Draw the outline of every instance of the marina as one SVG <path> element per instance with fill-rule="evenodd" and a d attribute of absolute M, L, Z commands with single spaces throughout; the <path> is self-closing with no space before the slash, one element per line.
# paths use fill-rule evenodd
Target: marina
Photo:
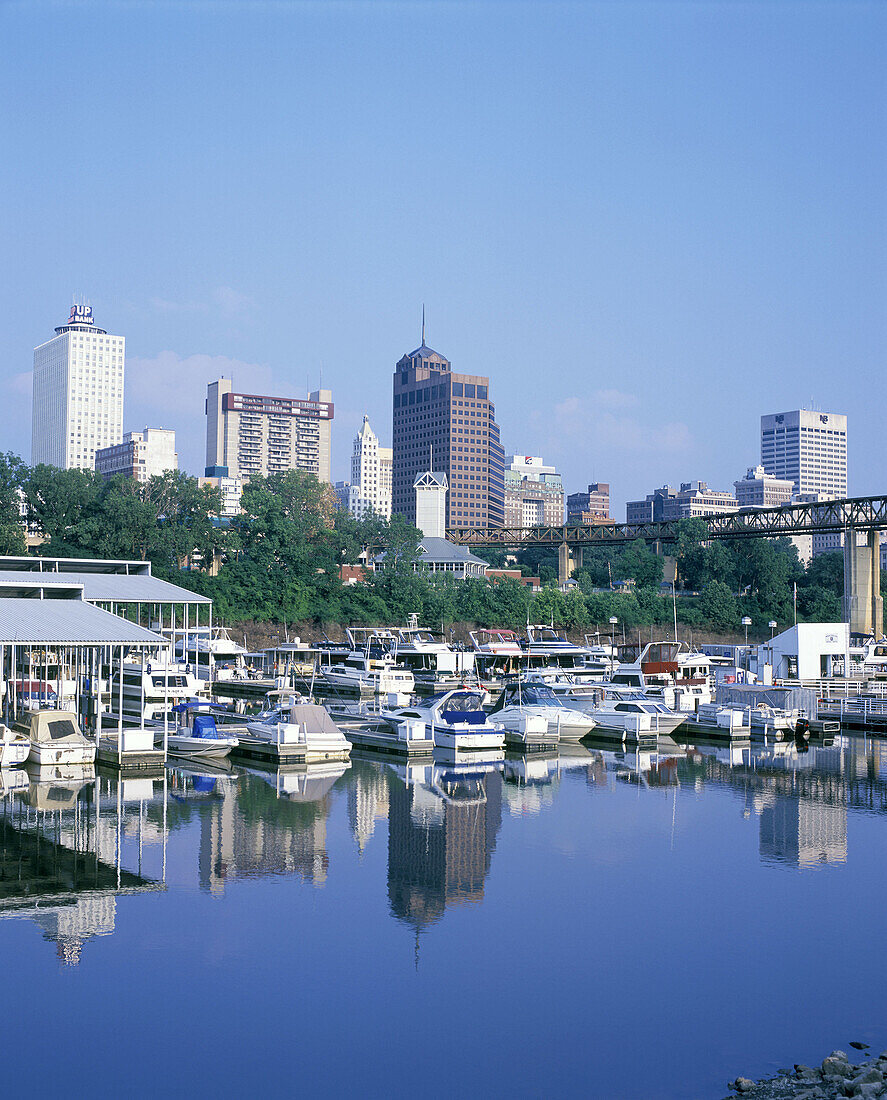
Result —
<path fill-rule="evenodd" d="M 51 1026 L 64 1017 L 71 1040 L 64 1073 L 85 1072 L 91 1028 L 111 1026 L 115 1009 L 108 981 L 133 981 L 169 1057 L 185 1058 L 186 1040 L 162 1008 L 172 979 L 241 1019 L 241 1041 L 257 1049 L 282 1043 L 294 1028 L 325 1065 L 305 1072 L 305 1087 L 347 1092 L 359 1082 L 355 1061 L 332 1058 L 334 1040 L 323 1023 L 334 1003 L 357 1051 L 382 1068 L 419 1072 L 425 1042 L 441 1034 L 440 1019 L 414 1011 L 415 998 L 437 997 L 445 1010 L 462 1004 L 468 979 L 534 943 L 519 972 L 473 988 L 474 1006 L 488 1018 L 487 1040 L 508 1049 L 515 1020 L 503 1007 L 532 983 L 534 998 L 519 1010 L 519 1022 L 537 1034 L 542 1057 L 510 1069 L 480 1050 L 473 1056 L 478 1088 L 524 1092 L 573 1091 L 573 1053 L 581 1034 L 594 1060 L 596 1095 L 684 1098 L 725 1095 L 727 1077 L 776 1069 L 787 1050 L 811 1060 L 833 1030 L 884 1046 L 887 1037 L 877 1011 L 885 969 L 876 954 L 851 997 L 841 977 L 864 936 L 875 932 L 881 894 L 869 867 L 887 820 L 887 742 L 842 733 L 831 746 L 707 742 L 701 735 L 685 744 L 664 737 L 656 750 L 623 750 L 593 738 L 554 752 L 481 759 L 398 760 L 362 749 L 349 760 L 274 769 L 230 763 L 169 762 L 161 777 L 118 780 L 89 768 L 14 769 L 15 779 L 0 796 L 0 932 L 5 937 L 9 980 L 23 983 Z M 212 1023 L 197 1014 L 189 1030 L 187 1064 L 203 1090 L 245 1085 L 247 1066 L 219 1056 L 211 1039 Z M 634 952 L 644 919 L 629 902 L 641 880 L 650 906 L 669 914 L 667 951 Z M 23 1016 L 12 1014 L 7 1032 L 22 1056 L 8 1068 L 8 1088 L 22 1090 L 39 1041 Z M 814 903 L 827 906 L 828 923 L 796 938 L 776 933 Z M 311 953 L 281 951 L 279 930 L 286 916 L 312 944 Z M 69 1016 L 59 980 L 75 968 L 83 1013 Z M 591 1027 L 581 1017 L 590 982 L 609 1008 Z M 619 1036 L 641 1027 L 647 1036 L 626 1067 Z M 116 1026 L 123 1053 L 142 1038 L 137 1017 Z M 756 999 L 761 982 L 777 983 L 784 992 L 778 1009 Z M 384 1020 L 369 1010 L 383 973 L 389 1006 Z M 410 1021 L 412 1041 L 393 1050 L 383 1035 Z M 265 1069 L 269 1089 L 285 1088 L 284 1064 Z M 828 1023 L 810 1027 L 810 1009 L 828 1002 Z M 309 997 L 292 1000 L 287 985 L 298 976 Z M 720 989 L 729 980 L 734 1002 L 725 1019 Z M 693 1044 L 682 1042 L 687 1014 L 696 1015 Z M 675 982 L 674 968 L 689 959 L 691 976 Z M 855 936 L 837 934 L 853 912 Z M 811 946 L 820 952 L 814 976 L 808 972 Z M 448 1086 L 429 1085 L 430 1096 L 449 1096 Z"/>

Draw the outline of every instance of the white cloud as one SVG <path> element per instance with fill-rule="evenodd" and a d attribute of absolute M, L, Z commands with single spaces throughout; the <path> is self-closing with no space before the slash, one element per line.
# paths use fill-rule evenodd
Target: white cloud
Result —
<path fill-rule="evenodd" d="M 613 409 L 630 407 L 637 404 L 637 398 L 634 394 L 621 391 L 617 389 L 604 389 L 593 392 L 592 399 L 593 404 L 601 408 L 609 408 Z"/>
<path fill-rule="evenodd" d="M 553 415 L 536 412 L 534 419 L 537 423 L 549 421 L 549 437 L 547 446 L 556 451 L 566 442 L 587 441 L 599 452 L 604 448 L 612 447 L 619 453 L 636 452 L 676 453 L 687 450 L 691 441 L 689 426 L 681 421 L 647 424 L 637 417 L 612 410 L 635 402 L 633 396 L 614 390 L 596 392 L 589 400 L 572 395 L 554 406 Z M 600 401 L 600 395 L 606 395 L 606 400 Z"/>
<path fill-rule="evenodd" d="M 205 410 L 206 386 L 220 377 L 233 378 L 235 390 L 240 392 L 275 393 L 271 370 L 266 366 L 220 356 L 199 354 L 183 357 L 172 351 L 164 351 L 152 358 L 127 358 L 126 365 L 124 431 L 137 430 L 146 426 L 175 428 L 180 467 L 192 474 L 202 474 L 205 463 L 205 441 L 206 425 Z"/>
<path fill-rule="evenodd" d="M 254 307 L 254 299 L 249 295 L 243 294 L 226 285 L 214 289 L 212 296 L 213 301 L 225 314 L 243 314 Z"/>
<path fill-rule="evenodd" d="M 5 384 L 7 388 L 17 395 L 30 397 L 32 395 L 33 383 L 33 371 L 29 371 L 21 372 L 6 380 Z"/>

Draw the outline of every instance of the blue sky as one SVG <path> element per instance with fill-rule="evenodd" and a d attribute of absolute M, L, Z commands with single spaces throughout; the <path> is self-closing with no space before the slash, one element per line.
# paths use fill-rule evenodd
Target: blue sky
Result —
<path fill-rule="evenodd" d="M 611 482 L 615 515 L 624 519 L 624 501 L 664 484 L 699 478 L 724 489 L 758 460 L 759 414 L 810 405 L 849 415 L 851 493 L 885 492 L 885 384 L 887 9 L 882 3 L 262 3 L 28 3 L 0 7 L 2 275 L 7 321 L 0 331 L 0 387 L 5 408 L 0 446 L 29 456 L 31 350 L 65 319 L 73 293 L 88 297 L 102 326 L 128 337 L 125 427 L 174 426 L 183 467 L 203 472 L 205 384 L 224 373 L 242 390 L 300 396 L 322 378 L 335 397 L 333 473 L 346 477 L 352 439 L 365 412 L 385 442 L 390 438 L 391 373 L 397 358 L 418 344 L 422 303 L 427 304 L 428 342 L 465 372 L 489 374 L 505 449 L 542 455 L 561 469 L 569 492 L 593 479 Z"/>

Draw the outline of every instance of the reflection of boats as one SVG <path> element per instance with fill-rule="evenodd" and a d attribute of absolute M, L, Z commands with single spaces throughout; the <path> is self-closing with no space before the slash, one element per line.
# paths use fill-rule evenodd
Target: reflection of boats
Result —
<path fill-rule="evenodd" d="M 398 721 L 405 718 L 417 718 L 424 721 L 433 738 L 435 746 L 461 751 L 500 750 L 504 748 L 505 730 L 501 725 L 491 722 L 482 705 L 483 696 L 480 692 L 468 690 L 453 690 L 435 696 L 406 708 L 382 709 L 381 714 L 390 720 Z"/>
<path fill-rule="evenodd" d="M 293 802 L 311 803 L 321 801 L 330 791 L 336 782 L 352 765 L 347 759 L 337 761 L 321 761 L 271 772 L 253 768 L 245 769 L 251 774 L 261 779 L 276 791 L 278 797 Z"/>
<path fill-rule="evenodd" d="M 242 740 L 253 740 L 263 744 L 293 749 L 304 747 L 305 762 L 347 759 L 351 748 L 350 743 L 336 725 L 325 708 L 317 704 L 281 701 L 247 721 L 247 738 Z"/>
<path fill-rule="evenodd" d="M 28 786 L 29 779 L 27 771 L 21 768 L 0 768 L 0 799 Z"/>
<path fill-rule="evenodd" d="M 227 757 L 238 744 L 238 738 L 231 736 L 224 736 L 219 732 L 213 714 L 200 713 L 191 704 L 183 704 L 172 709 L 180 716 L 180 724 L 173 730 L 166 732 L 162 730 L 155 731 L 154 740 L 155 745 L 163 745 L 166 738 L 168 754 L 185 758 L 196 757 L 208 759 L 221 759 Z"/>
<path fill-rule="evenodd" d="M 43 810 L 62 810 L 72 808 L 76 802 L 82 788 L 95 780 L 95 771 L 93 765 L 89 764 L 66 764 L 37 766 L 29 765 L 27 772 L 29 783 L 27 801 L 30 806 Z"/>
<path fill-rule="evenodd" d="M 38 765 L 92 764 L 95 760 L 96 744 L 85 737 L 79 727 L 76 714 L 70 711 L 42 710 L 32 714 L 30 722 L 30 744 L 29 759 Z"/>
<path fill-rule="evenodd" d="M 545 684 L 516 681 L 506 685 L 498 702 L 489 713 L 508 730 L 519 735 L 519 739 L 527 746 L 535 744 L 555 744 L 560 740 L 579 740 L 591 732 L 595 725 L 595 721 L 590 714 L 570 707 Z M 542 730 L 538 733 L 526 727 L 530 718 L 542 722 Z"/>

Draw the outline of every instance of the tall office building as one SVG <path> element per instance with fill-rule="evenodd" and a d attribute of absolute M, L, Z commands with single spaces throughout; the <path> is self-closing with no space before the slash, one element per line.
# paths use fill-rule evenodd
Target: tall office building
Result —
<path fill-rule="evenodd" d="M 55 337 L 34 349 L 31 463 L 41 463 L 63 468 L 94 469 L 96 450 L 122 442 L 125 339 L 95 327 L 92 307 L 74 304 L 67 323 L 56 328 Z"/>
<path fill-rule="evenodd" d="M 347 500 L 344 494 L 341 500 L 351 513 L 358 518 L 374 514 L 390 519 L 392 496 L 392 448 L 379 447 L 379 441 L 369 424 L 368 416 L 364 416 L 363 424 L 354 441 L 351 463 L 351 480 L 347 488 Z"/>
<path fill-rule="evenodd" d="M 446 474 L 449 489 L 446 514 L 447 526 L 473 527 L 504 524 L 504 456 L 487 377 L 453 373 L 449 361 L 424 343 L 424 330 L 422 345 L 397 361 L 393 382 L 393 463 L 392 510 L 416 523 L 414 484 L 418 475 L 430 469 Z"/>
<path fill-rule="evenodd" d="M 142 431 L 125 433 L 122 443 L 97 450 L 95 457 L 95 468 L 107 481 L 118 474 L 145 484 L 152 477 L 168 471 L 176 471 L 178 467 L 174 430 L 146 428 Z"/>
<path fill-rule="evenodd" d="M 846 415 L 803 410 L 761 416 L 761 463 L 766 473 L 775 477 L 792 481 L 795 494 L 815 493 L 838 498 L 847 496 L 847 420 Z"/>
<path fill-rule="evenodd" d="M 245 478 L 297 469 L 315 474 L 321 481 L 330 482 L 331 421 L 335 413 L 330 390 L 313 391 L 306 400 L 234 393 L 232 380 L 224 378 L 209 384 L 206 405 L 207 426 L 206 477 Z"/>

